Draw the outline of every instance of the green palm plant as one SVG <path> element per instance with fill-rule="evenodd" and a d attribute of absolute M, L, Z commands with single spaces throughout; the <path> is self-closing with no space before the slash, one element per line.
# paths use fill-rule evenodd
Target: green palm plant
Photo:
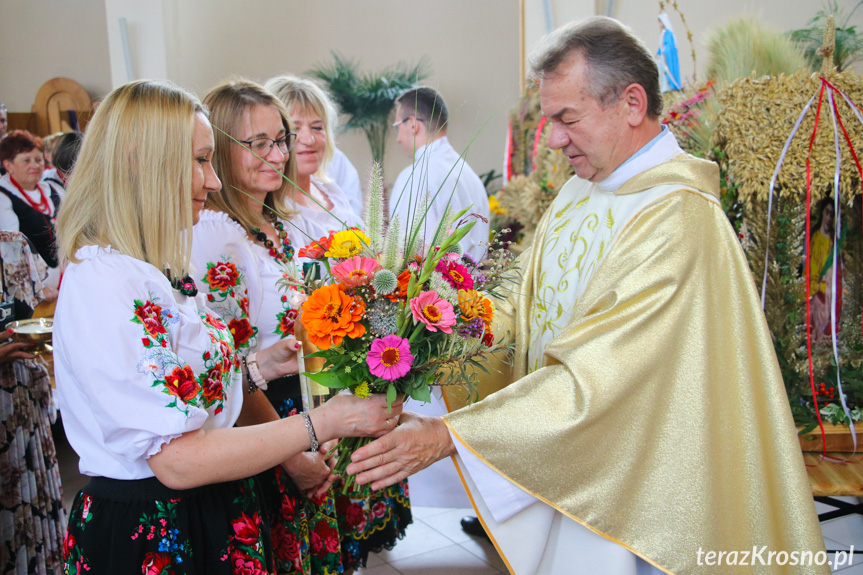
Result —
<path fill-rule="evenodd" d="M 863 4 L 863 0 L 860 0 L 848 14 L 844 15 L 836 0 L 827 3 L 826 9 L 818 11 L 805 28 L 792 31 L 789 35 L 790 39 L 802 48 L 804 56 L 810 69 L 815 72 L 821 69 L 822 56 L 817 53 L 824 39 L 825 27 L 828 17 L 832 14 L 836 19 L 835 38 L 835 49 L 833 53 L 833 63 L 839 73 L 863 57 L 863 34 L 857 31 L 855 26 L 849 24 L 852 15 Z"/>
<path fill-rule="evenodd" d="M 374 161 L 383 165 L 390 112 L 398 95 L 405 90 L 414 87 L 422 80 L 429 76 L 429 65 L 424 57 L 416 65 L 410 65 L 400 62 L 377 73 L 360 73 L 357 62 L 332 52 L 334 63 L 317 67 L 308 73 L 324 83 L 343 114 L 347 115 L 349 119 L 344 126 L 345 130 L 358 129 L 364 132 L 368 140 Z"/>

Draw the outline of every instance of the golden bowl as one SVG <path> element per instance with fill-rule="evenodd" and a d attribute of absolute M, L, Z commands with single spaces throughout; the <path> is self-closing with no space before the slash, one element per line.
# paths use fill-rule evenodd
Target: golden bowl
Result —
<path fill-rule="evenodd" d="M 50 344 L 52 340 L 53 319 L 47 318 L 39 318 L 37 319 L 31 319 L 21 320 L 10 323 L 7 327 L 13 331 L 12 337 L 14 341 L 34 344 L 39 346 L 33 353 L 45 353 L 51 351 Z"/>

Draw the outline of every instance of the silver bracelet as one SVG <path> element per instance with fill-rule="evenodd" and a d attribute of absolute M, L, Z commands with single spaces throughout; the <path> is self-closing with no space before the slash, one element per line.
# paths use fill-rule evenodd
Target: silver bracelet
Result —
<path fill-rule="evenodd" d="M 305 426 L 310 438 L 310 451 L 316 455 L 318 451 L 319 447 L 318 441 L 311 420 L 309 413 L 305 412 L 301 412 L 302 418 L 303 416 Z"/>

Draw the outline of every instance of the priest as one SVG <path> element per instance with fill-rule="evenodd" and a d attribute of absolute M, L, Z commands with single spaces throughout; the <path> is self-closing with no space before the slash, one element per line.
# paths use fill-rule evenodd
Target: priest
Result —
<path fill-rule="evenodd" d="M 777 573 L 829 573 L 823 541 L 777 360 L 745 257 L 719 202 L 717 165 L 685 154 L 660 119 L 662 104 L 658 70 L 651 54 L 629 30 L 613 19 L 596 17 L 561 28 L 544 40 L 531 65 L 540 82 L 541 106 L 552 127 L 547 143 L 567 156 L 575 171 L 537 227 L 534 245 L 523 254 L 521 287 L 511 303 L 518 343 L 511 384 L 477 403 L 439 419 L 403 413 L 399 428 L 356 452 L 347 471 L 375 488 L 391 484 L 441 458 L 453 456 L 478 515 L 513 574 Z"/>

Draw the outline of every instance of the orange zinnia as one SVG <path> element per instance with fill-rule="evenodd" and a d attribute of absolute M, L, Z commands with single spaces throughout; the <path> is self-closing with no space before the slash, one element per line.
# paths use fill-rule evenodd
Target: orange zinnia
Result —
<path fill-rule="evenodd" d="M 360 323 L 365 311 L 365 302 L 359 298 L 352 297 L 345 293 L 345 287 L 338 285 L 328 285 L 315 290 L 303 305 L 302 323 L 308 331 L 310 341 L 322 350 L 328 349 L 333 345 L 340 345 L 344 337 L 355 338 L 360 337 L 365 334 L 365 326 Z"/>
<path fill-rule="evenodd" d="M 461 311 L 461 317 L 466 321 L 470 321 L 480 317 L 487 326 L 491 324 L 494 310 L 492 302 L 487 298 L 481 295 L 475 290 L 468 290 L 460 289 L 458 293 L 459 307 Z"/>

